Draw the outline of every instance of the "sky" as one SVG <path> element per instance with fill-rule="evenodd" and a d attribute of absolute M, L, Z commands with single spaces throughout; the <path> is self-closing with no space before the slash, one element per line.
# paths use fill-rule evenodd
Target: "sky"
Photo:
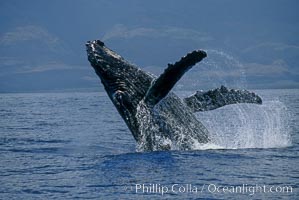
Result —
<path fill-rule="evenodd" d="M 191 69 L 177 84 L 175 89 L 194 90 L 209 89 L 225 85 L 229 87 L 254 89 L 293 88 L 299 88 L 299 0 L 253 0 L 249 1 L 229 0 L 192 0 L 186 1 L 166 0 L 162 1 L 158 0 L 145 1 L 139 0 L 42 0 L 0 0 L 0 92 L 95 91 L 102 91 L 103 87 L 87 60 L 85 45 L 86 41 L 96 39 L 104 41 L 107 46 L 137 66 L 158 76 L 164 70 L 168 63 L 174 63 L 189 52 L 196 49 L 202 49 L 207 51 L 209 57 Z"/>

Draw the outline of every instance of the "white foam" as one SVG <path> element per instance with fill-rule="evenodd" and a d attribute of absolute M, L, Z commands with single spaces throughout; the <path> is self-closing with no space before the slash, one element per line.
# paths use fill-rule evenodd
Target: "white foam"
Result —
<path fill-rule="evenodd" d="M 277 148 L 291 146 L 290 132 L 288 123 L 289 119 L 288 112 L 284 104 L 279 101 L 264 102 L 264 105 L 244 104 L 235 104 L 211 111 L 196 114 L 198 117 L 209 130 L 212 143 L 223 148 L 228 149 L 253 148 Z"/>
<path fill-rule="evenodd" d="M 203 150 L 218 149 L 224 149 L 226 148 L 219 145 L 211 143 L 202 144 L 197 142 L 198 143 L 194 143 L 193 151 L 194 150 Z"/>

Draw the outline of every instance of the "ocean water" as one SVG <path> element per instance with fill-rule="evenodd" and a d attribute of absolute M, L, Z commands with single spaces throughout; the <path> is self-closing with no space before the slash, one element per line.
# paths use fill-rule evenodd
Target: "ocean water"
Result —
<path fill-rule="evenodd" d="M 299 90 L 258 90 L 257 92 L 264 100 L 263 105 L 253 105 L 243 104 L 227 106 L 213 111 L 196 114 L 210 132 L 213 139 L 213 144 L 201 146 L 192 151 L 136 152 L 136 144 L 130 132 L 105 93 L 48 93 L 0 94 L 0 199 L 187 199 L 298 199 L 299 195 L 299 122 Z M 178 94 L 183 97 L 191 93 L 187 90 Z"/>

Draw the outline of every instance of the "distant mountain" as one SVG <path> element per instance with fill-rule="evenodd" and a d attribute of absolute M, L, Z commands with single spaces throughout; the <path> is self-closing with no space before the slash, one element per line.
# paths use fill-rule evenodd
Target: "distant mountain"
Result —
<path fill-rule="evenodd" d="M 190 1 L 186 2 L 162 1 L 155 0 L 148 2 L 135 0 L 131 1 L 114 1 L 94 0 L 86 2 L 82 0 L 74 1 L 42 1 L 30 0 L 26 1 L 10 0 L 0 2 L 0 92 L 50 91 L 57 90 L 103 90 L 99 80 L 88 63 L 84 45 L 87 40 L 102 39 L 106 45 L 130 61 L 157 75 L 161 73 L 168 63 L 175 62 L 188 52 L 200 48 L 208 51 L 208 58 L 185 75 L 177 85 L 176 89 L 204 89 L 218 87 L 222 84 L 233 87 L 248 88 L 299 88 L 299 25 L 297 8 L 299 4 L 297 0 L 279 1 L 255 0 L 248 2 L 230 0 L 220 1 Z"/>

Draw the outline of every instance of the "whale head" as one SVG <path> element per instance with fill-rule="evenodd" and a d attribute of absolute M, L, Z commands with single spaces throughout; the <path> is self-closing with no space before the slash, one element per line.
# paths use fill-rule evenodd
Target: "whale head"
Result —
<path fill-rule="evenodd" d="M 109 97 L 128 126 L 132 132 L 135 139 L 139 140 L 137 132 L 138 128 L 138 125 L 136 117 L 136 110 L 139 103 L 145 96 L 150 86 L 153 79 L 153 76 L 141 70 L 137 67 L 124 60 L 121 56 L 106 47 L 102 41 L 99 40 L 89 41 L 86 44 L 88 59 L 90 62 L 96 73 L 100 78 Z"/>

